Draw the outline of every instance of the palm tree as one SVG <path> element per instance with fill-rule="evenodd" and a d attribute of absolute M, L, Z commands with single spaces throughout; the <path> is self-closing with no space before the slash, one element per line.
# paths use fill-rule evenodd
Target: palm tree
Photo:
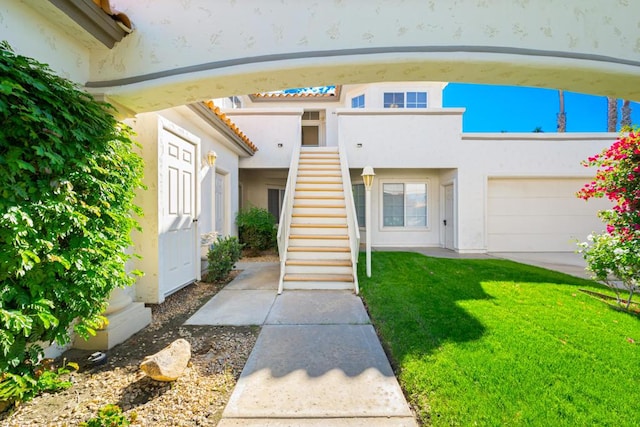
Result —
<path fill-rule="evenodd" d="M 562 133 L 566 132 L 566 117 L 564 101 L 564 90 L 558 90 L 559 102 L 559 111 L 557 114 L 557 132 L 562 132 Z"/>
<path fill-rule="evenodd" d="M 622 108 L 621 113 L 621 128 L 627 127 L 631 127 L 631 110 L 630 101 L 628 100 L 623 100 Z"/>
<path fill-rule="evenodd" d="M 611 97 L 607 97 L 607 132 L 616 132 L 617 123 L 618 119 L 617 110 L 617 98 Z"/>

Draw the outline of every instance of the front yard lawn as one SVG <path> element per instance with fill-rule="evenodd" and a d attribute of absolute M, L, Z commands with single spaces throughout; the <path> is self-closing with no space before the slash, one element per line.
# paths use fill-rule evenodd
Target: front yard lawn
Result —
<path fill-rule="evenodd" d="M 581 292 L 579 287 L 606 293 L 605 288 L 593 282 L 539 268 L 504 260 L 445 259 L 426 257 L 420 254 L 373 252 L 371 279 L 364 274 L 365 261 L 363 254 L 358 265 L 361 291 L 372 321 L 389 353 L 404 391 L 423 423 L 437 425 L 519 425 L 558 426 L 564 425 L 635 426 L 640 422 L 640 317 L 617 311 L 598 299 Z"/>

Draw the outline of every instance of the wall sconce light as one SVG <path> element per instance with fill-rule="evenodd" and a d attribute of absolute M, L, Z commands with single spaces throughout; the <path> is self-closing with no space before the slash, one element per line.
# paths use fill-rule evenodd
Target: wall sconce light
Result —
<path fill-rule="evenodd" d="M 282 148 L 283 146 L 283 144 L 282 143 L 278 143 L 277 146 L 278 148 Z"/>
<path fill-rule="evenodd" d="M 207 163 L 209 167 L 213 167 L 215 164 L 217 157 L 217 155 L 215 151 L 212 150 L 208 152 L 206 157 Z"/>
<path fill-rule="evenodd" d="M 358 143 L 356 144 L 357 148 L 362 148 L 363 146 L 363 144 L 362 143 Z"/>

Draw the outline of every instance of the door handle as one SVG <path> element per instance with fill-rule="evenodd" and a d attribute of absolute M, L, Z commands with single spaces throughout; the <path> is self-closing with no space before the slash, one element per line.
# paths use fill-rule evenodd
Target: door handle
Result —
<path fill-rule="evenodd" d="M 446 219 L 444 220 L 443 221 L 444 226 L 447 226 L 447 220 Z"/>

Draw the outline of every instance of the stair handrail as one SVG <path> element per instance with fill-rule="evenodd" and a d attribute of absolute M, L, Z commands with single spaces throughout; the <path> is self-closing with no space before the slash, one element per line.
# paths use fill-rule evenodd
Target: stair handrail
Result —
<path fill-rule="evenodd" d="M 284 283 L 284 279 L 286 263 L 293 209 L 293 202 L 295 194 L 295 187 L 297 179 L 299 161 L 301 146 L 296 144 L 293 151 L 289 169 L 283 202 L 279 222 L 277 236 L 277 240 L 280 262 L 280 275 L 278 287 L 278 294 L 282 294 Z"/>
<path fill-rule="evenodd" d="M 351 182 L 349 169 L 347 161 L 346 151 L 342 141 L 338 140 L 338 147 L 342 177 L 346 211 L 347 215 L 347 223 L 353 272 L 354 288 L 356 295 L 359 294 L 359 287 L 357 273 L 357 265 L 359 253 L 360 241 L 360 237 L 359 226 L 357 222 L 357 217 Z"/>

